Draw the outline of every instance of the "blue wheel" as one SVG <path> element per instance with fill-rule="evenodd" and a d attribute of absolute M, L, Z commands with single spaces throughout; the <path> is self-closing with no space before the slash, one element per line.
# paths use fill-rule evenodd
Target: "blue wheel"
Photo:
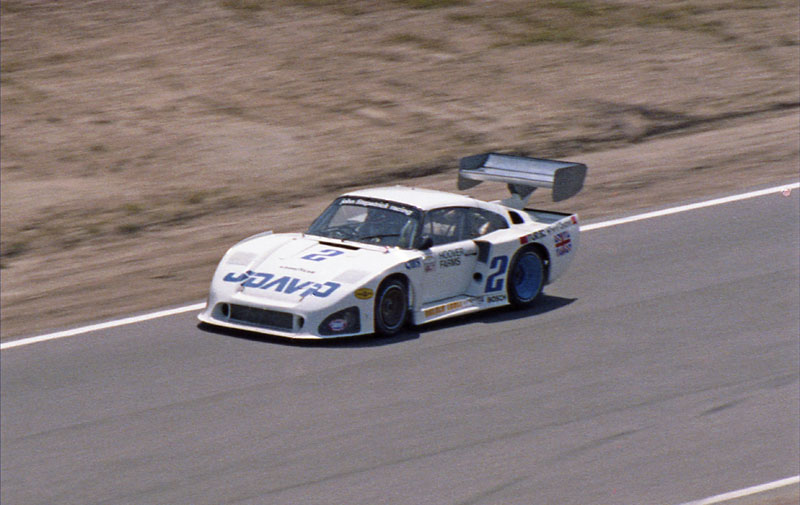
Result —
<path fill-rule="evenodd" d="M 511 304 L 518 307 L 530 306 L 541 293 L 545 278 L 545 267 L 542 259 L 534 250 L 524 250 L 517 253 L 512 262 L 508 280 L 508 294 Z"/>

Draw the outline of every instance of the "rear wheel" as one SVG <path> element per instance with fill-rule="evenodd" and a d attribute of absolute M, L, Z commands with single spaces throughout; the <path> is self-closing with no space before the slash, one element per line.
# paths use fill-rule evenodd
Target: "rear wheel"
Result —
<path fill-rule="evenodd" d="M 545 272 L 544 262 L 540 256 L 534 251 L 529 249 L 520 251 L 513 258 L 508 278 L 508 294 L 510 303 L 517 307 L 525 307 L 531 305 L 541 293 L 544 282 Z"/>
<path fill-rule="evenodd" d="M 375 314 L 374 318 L 375 332 L 381 335 L 388 336 L 394 335 L 402 329 L 406 322 L 408 311 L 408 292 L 405 283 L 398 279 L 391 279 L 384 282 L 378 290 L 375 302 Z"/>

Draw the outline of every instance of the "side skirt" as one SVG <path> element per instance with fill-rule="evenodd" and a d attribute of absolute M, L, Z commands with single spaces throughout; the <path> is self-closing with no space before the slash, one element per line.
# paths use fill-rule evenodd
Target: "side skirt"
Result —
<path fill-rule="evenodd" d="M 506 294 L 499 294 L 497 295 L 465 296 L 459 296 L 438 301 L 426 304 L 412 313 L 413 324 L 418 325 L 459 315 L 462 315 L 508 304 L 508 300 Z"/>

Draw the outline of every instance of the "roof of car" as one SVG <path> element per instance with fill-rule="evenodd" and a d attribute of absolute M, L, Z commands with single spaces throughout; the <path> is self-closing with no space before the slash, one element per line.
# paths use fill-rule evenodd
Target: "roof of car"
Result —
<path fill-rule="evenodd" d="M 472 207 L 476 206 L 476 200 L 468 196 L 428 189 L 407 187 L 399 186 L 370 188 L 346 193 L 347 196 L 353 196 L 377 199 L 391 201 L 408 205 L 424 210 L 428 210 L 441 207 L 458 206 L 468 206 Z"/>

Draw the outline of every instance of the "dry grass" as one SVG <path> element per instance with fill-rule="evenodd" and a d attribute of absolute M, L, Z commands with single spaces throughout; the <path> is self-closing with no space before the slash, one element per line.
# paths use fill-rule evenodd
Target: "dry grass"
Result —
<path fill-rule="evenodd" d="M 0 3 L 2 17 L 0 197 L 3 337 L 201 297 L 215 260 L 229 243 L 256 229 L 303 227 L 329 196 L 351 187 L 417 179 L 423 185 L 449 180 L 458 156 L 493 149 L 555 157 L 571 157 L 629 147 L 643 147 L 665 137 L 691 135 L 797 113 L 799 90 L 797 5 L 792 1 L 723 0 L 666 2 L 561 0 L 434 1 L 226 0 L 200 2 L 49 2 L 9 0 Z M 631 207 L 610 207 L 609 196 L 628 201 L 629 188 L 647 179 L 647 203 L 659 204 L 670 181 L 651 179 L 652 166 L 621 173 L 612 165 L 592 167 L 592 175 L 608 185 L 594 189 L 605 197 L 577 202 L 597 216 Z M 776 170 L 774 158 L 785 168 L 796 148 L 792 142 L 780 156 L 755 148 L 739 153 L 735 169 L 712 153 L 695 153 L 707 181 L 738 175 L 742 185 L 765 179 L 742 175 L 741 163 L 777 179 L 796 176 L 795 168 Z M 129 291 L 101 291 L 112 280 Z"/>

